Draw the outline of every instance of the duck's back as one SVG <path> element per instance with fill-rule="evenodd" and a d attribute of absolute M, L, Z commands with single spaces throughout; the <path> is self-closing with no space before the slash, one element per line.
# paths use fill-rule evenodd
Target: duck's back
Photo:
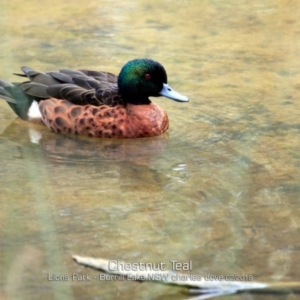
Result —
<path fill-rule="evenodd" d="M 30 80 L 17 85 L 29 96 L 38 101 L 50 98 L 62 99 L 78 105 L 85 105 L 90 104 L 96 106 L 106 105 L 111 106 L 123 105 L 123 101 L 119 94 L 118 90 L 117 81 L 118 77 L 116 75 L 106 72 L 101 72 L 86 70 L 81 70 L 77 71 L 64 69 L 56 72 L 46 72 L 48 73 L 39 72 L 27 67 L 22 68 L 24 74 L 16 74 L 21 76 L 25 76 Z"/>

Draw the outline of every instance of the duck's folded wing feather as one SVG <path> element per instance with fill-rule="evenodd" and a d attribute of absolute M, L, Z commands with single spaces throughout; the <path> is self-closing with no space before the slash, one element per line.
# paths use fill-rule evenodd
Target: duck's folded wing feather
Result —
<path fill-rule="evenodd" d="M 95 96 L 97 100 L 103 102 L 103 104 L 110 106 L 124 105 L 124 102 L 118 92 L 118 86 L 115 84 L 102 84 L 97 87 L 96 88 L 96 92 Z"/>
<path fill-rule="evenodd" d="M 37 99 L 44 99 L 49 98 L 49 96 L 47 92 L 47 86 L 43 84 L 35 82 L 26 82 L 21 84 L 20 85 L 21 89 L 28 95 L 32 96 Z"/>
<path fill-rule="evenodd" d="M 88 89 L 95 89 L 99 86 L 100 82 L 92 78 L 82 77 L 83 76 L 73 77 L 73 83 L 83 88 Z"/>
<path fill-rule="evenodd" d="M 111 106 L 115 106 L 121 104 L 123 104 L 123 100 L 121 98 L 118 93 L 118 89 L 113 90 L 112 87 L 108 88 L 105 88 L 101 86 L 96 87 L 96 89 L 86 89 L 78 85 L 72 84 L 57 84 L 59 85 L 54 85 L 47 87 L 47 92 L 49 96 L 54 98 L 68 100 L 68 101 L 78 105 L 84 105 L 89 104 L 97 106 L 106 105 Z"/>
<path fill-rule="evenodd" d="M 22 70 L 29 79 L 31 82 L 38 83 L 48 86 L 52 85 L 53 84 L 57 84 L 62 82 L 65 83 L 70 82 L 70 77 L 69 80 L 65 77 L 63 81 L 58 78 L 56 78 L 51 74 L 55 74 L 56 72 L 43 73 L 43 72 L 36 71 L 28 67 L 21 67 Z"/>
<path fill-rule="evenodd" d="M 88 76 L 92 77 L 100 82 L 115 83 L 117 83 L 118 78 L 119 77 L 111 73 L 107 72 L 102 72 L 87 70 L 80 70 L 80 71 Z"/>
<path fill-rule="evenodd" d="M 111 73 L 86 70 L 71 70 L 65 69 L 47 73 L 36 71 L 26 66 L 21 68 L 25 75 L 31 81 L 20 83 L 18 84 L 25 93 L 37 100 L 46 99 L 50 97 L 67 100 L 75 104 L 82 105 L 90 104 L 98 106 L 104 105 L 115 106 L 123 103 L 123 101 L 118 93 L 117 76 Z M 22 74 L 15 74 L 21 76 L 25 76 Z"/>

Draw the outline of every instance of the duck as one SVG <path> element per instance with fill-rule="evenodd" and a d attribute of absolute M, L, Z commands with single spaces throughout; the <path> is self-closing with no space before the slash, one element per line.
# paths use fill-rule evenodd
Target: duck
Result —
<path fill-rule="evenodd" d="M 135 59 L 125 63 L 118 76 L 108 72 L 87 70 L 72 70 L 66 69 L 50 72 L 40 72 L 28 67 L 22 67 L 23 74 L 13 73 L 18 76 L 27 77 L 26 81 L 18 83 L 12 83 L 0 79 L 0 98 L 4 99 L 18 116 L 25 121 L 46 125 L 50 130 L 58 133 L 97 137 L 102 138 L 134 138 L 158 136 L 169 129 L 169 121 L 167 113 L 157 104 L 151 101 L 149 97 L 158 97 L 162 96 L 180 102 L 189 102 L 188 98 L 172 89 L 167 82 L 167 74 L 165 68 L 158 62 L 151 59 Z"/>

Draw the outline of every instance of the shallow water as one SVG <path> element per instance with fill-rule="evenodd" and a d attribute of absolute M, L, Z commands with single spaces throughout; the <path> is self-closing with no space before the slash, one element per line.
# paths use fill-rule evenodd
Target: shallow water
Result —
<path fill-rule="evenodd" d="M 91 1 L 87 3 L 80 1 L 32 1 L 26 5 L 19 0 L 0 3 L 1 43 L 1 78 L 16 80 L 13 74 L 24 64 L 43 71 L 63 68 L 104 70 L 117 73 L 126 61 L 139 57 L 148 57 L 158 60 L 167 68 L 170 86 L 191 98 L 189 103 L 176 103 L 163 98 L 153 99 L 168 111 L 171 126 L 168 132 L 157 138 L 130 140 L 106 140 L 69 137 L 50 132 L 45 128 L 17 120 L 6 103 L 0 101 L 0 153 L 1 157 L 0 180 L 0 263 L 0 299 L 187 299 L 182 290 L 148 283 L 90 280 L 50 281 L 51 274 L 69 275 L 84 274 L 97 277 L 98 273 L 75 264 L 70 257 L 75 254 L 138 262 L 165 263 L 171 269 L 170 259 L 184 263 L 192 261 L 192 274 L 252 275 L 255 281 L 299 281 L 300 221 L 299 217 L 300 175 L 300 103 L 300 31 L 299 22 L 300 2 L 295 0 L 237 1 L 191 1 Z M 244 294 L 221 299 L 296 299 L 297 296 L 254 295 Z M 29 137 L 34 134 L 43 137 L 34 144 Z"/>

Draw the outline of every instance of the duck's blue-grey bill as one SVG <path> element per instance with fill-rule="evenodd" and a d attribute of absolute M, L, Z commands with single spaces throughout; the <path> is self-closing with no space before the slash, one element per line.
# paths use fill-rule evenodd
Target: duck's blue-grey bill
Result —
<path fill-rule="evenodd" d="M 164 96 L 165 97 L 169 98 L 176 101 L 183 102 L 188 102 L 189 100 L 186 96 L 182 95 L 179 93 L 175 91 L 167 84 L 163 84 L 163 87 L 161 91 L 160 90 L 160 95 Z"/>

